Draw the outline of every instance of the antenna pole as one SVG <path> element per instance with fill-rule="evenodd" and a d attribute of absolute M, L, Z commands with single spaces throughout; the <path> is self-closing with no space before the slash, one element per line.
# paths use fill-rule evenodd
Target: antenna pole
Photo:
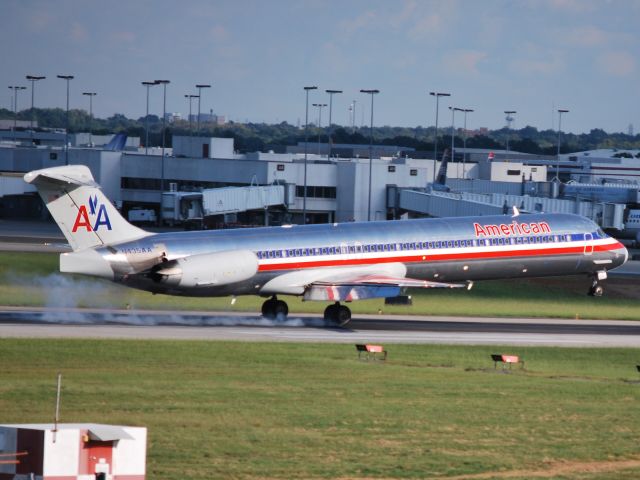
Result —
<path fill-rule="evenodd" d="M 61 382 L 62 374 L 58 372 L 57 381 L 57 388 L 56 405 L 54 423 L 53 438 L 54 444 L 55 442 L 56 433 L 58 429 L 59 415 L 60 400 L 61 388 Z"/>

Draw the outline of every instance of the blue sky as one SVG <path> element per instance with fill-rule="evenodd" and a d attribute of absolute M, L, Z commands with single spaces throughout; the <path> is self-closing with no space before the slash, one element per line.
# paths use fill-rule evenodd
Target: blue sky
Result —
<path fill-rule="evenodd" d="M 36 107 L 64 107 L 66 90 L 56 74 L 73 74 L 70 107 L 88 109 L 88 98 L 80 96 L 82 91 L 95 91 L 94 113 L 102 118 L 118 112 L 136 118 L 145 114 L 145 91 L 140 81 L 168 78 L 167 111 L 188 113 L 185 95 L 195 93 L 195 83 L 210 83 L 214 87 L 203 92 L 202 107 L 237 121 L 304 123 L 304 85 L 316 85 L 320 88 L 310 96 L 310 102 L 329 103 L 324 89 L 340 89 L 346 93 L 334 97 L 333 123 L 349 123 L 348 105 L 356 99 L 357 124 L 362 122 L 361 106 L 366 105 L 365 122 L 369 123 L 369 99 L 358 91 L 368 87 L 382 91 L 375 97 L 374 124 L 401 126 L 434 125 L 436 104 L 427 92 L 435 90 L 453 93 L 451 98 L 440 100 L 440 127 L 452 123 L 447 105 L 476 110 L 468 116 L 468 128 L 505 126 L 503 110 L 516 110 L 514 128 L 531 125 L 541 129 L 557 127 L 557 107 L 571 110 L 562 119 L 563 130 L 579 133 L 598 127 L 610 132 L 626 131 L 630 123 L 640 132 L 640 0 L 297 0 L 228 0 L 156 0 L 108 1 L 80 0 L 0 0 L 0 42 L 5 45 L 0 78 L 5 87 L 0 106 L 10 108 L 12 94 L 7 85 L 29 85 L 24 78 L 27 73 L 49 77 L 36 85 Z M 162 114 L 161 87 L 152 88 L 150 112 Z M 30 107 L 30 90 L 20 92 L 19 109 Z M 317 111 L 310 108 L 310 121 L 317 117 Z"/>

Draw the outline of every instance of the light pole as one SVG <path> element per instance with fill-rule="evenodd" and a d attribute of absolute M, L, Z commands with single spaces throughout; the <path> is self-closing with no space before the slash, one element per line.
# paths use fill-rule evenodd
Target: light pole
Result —
<path fill-rule="evenodd" d="M 198 90 L 198 109 L 197 128 L 197 132 L 199 136 L 200 134 L 200 117 L 201 97 L 202 93 L 201 92 L 203 88 L 211 88 L 211 85 L 207 84 L 197 84 L 196 87 Z"/>
<path fill-rule="evenodd" d="M 140 83 L 146 87 L 146 105 L 145 128 L 145 155 L 148 155 L 149 133 L 148 123 L 149 111 L 149 91 L 151 86 L 157 85 L 157 83 L 155 82 L 148 81 L 144 81 Z"/>
<path fill-rule="evenodd" d="M 304 88 L 306 96 L 305 121 L 305 135 L 304 158 L 304 172 L 303 211 L 303 225 L 306 225 L 306 209 L 307 187 L 307 165 L 308 143 L 308 106 L 309 90 L 315 90 L 319 87 L 315 86 L 306 86 L 302 88 Z"/>
<path fill-rule="evenodd" d="M 438 125 L 439 103 L 439 97 L 447 97 L 452 95 L 450 93 L 436 92 L 430 92 L 430 95 L 436 97 L 436 115 L 435 124 L 434 147 L 434 158 L 433 179 L 433 183 L 435 183 L 436 175 L 437 153 Z"/>
<path fill-rule="evenodd" d="M 161 158 L 161 170 L 160 213 L 160 220 L 162 223 L 163 217 L 162 210 L 162 193 L 165 189 L 165 161 L 164 157 L 165 153 L 165 145 L 166 123 L 166 86 L 171 82 L 168 80 L 155 80 L 155 84 L 162 85 L 163 87 L 163 110 L 162 135 Z"/>
<path fill-rule="evenodd" d="M 89 142 L 89 146 L 91 147 L 93 146 L 92 141 L 92 124 L 93 120 L 92 109 L 92 98 L 98 94 L 95 92 L 83 92 L 82 95 L 87 96 L 89 97 L 90 103 L 90 116 L 89 135 L 90 133 Z"/>
<path fill-rule="evenodd" d="M 352 115 L 353 113 L 352 120 L 352 133 L 355 133 L 356 112 L 356 101 L 354 98 L 352 106 Z"/>
<path fill-rule="evenodd" d="M 325 90 L 325 92 L 329 94 L 330 98 L 329 105 L 329 122 L 328 126 L 329 130 L 328 141 L 329 139 L 328 152 L 328 160 L 331 154 L 332 144 L 332 99 L 334 94 L 344 93 L 340 90 Z"/>
<path fill-rule="evenodd" d="M 70 84 L 70 80 L 74 79 L 74 75 L 57 75 L 57 78 L 61 79 L 66 80 L 67 85 L 66 108 L 66 120 L 67 126 L 66 124 L 65 139 L 65 165 L 68 165 L 68 135 L 70 126 L 69 111 L 69 98 Z"/>
<path fill-rule="evenodd" d="M 560 151 L 561 128 L 561 123 L 562 115 L 563 113 L 567 113 L 570 111 L 566 109 L 558 109 L 559 119 L 558 134 L 557 155 L 556 176 L 556 177 L 559 181 L 559 169 L 560 157 L 559 159 Z"/>
<path fill-rule="evenodd" d="M 191 136 L 193 136 L 192 127 L 192 99 L 194 98 L 198 98 L 199 100 L 199 95 L 185 94 L 184 97 L 188 99 L 189 107 L 189 131 Z M 198 112 L 198 116 L 199 118 L 199 114 Z"/>
<path fill-rule="evenodd" d="M 454 145 L 455 131 L 454 124 L 455 112 L 457 111 L 464 112 L 464 109 L 457 107 L 453 107 L 449 106 L 448 108 L 451 110 L 452 114 L 451 136 L 451 145 L 450 162 L 453 163 L 454 159 Z"/>
<path fill-rule="evenodd" d="M 508 110 L 510 111 L 504 111 L 504 112 L 507 116 L 506 115 L 507 127 L 507 134 L 506 151 L 509 152 L 509 143 L 511 124 L 514 119 L 512 115 L 516 114 L 517 112 L 513 110 Z"/>
<path fill-rule="evenodd" d="M 372 153 L 373 129 L 374 95 L 379 93 L 380 91 L 376 89 L 361 89 L 360 92 L 372 95 L 371 96 L 371 112 L 370 135 L 369 158 L 369 180 L 367 221 L 371 221 L 371 201 L 372 179 Z"/>
<path fill-rule="evenodd" d="M 13 138 L 14 144 L 16 141 L 17 118 L 17 100 L 18 96 L 17 95 L 19 90 L 25 90 L 26 88 L 27 87 L 19 86 L 9 86 L 8 88 L 13 90 L 14 94 L 13 104 L 14 112 L 14 121 L 13 134 Z"/>
<path fill-rule="evenodd" d="M 327 106 L 327 104 L 315 103 L 311 105 L 318 108 L 319 112 L 318 129 L 318 155 L 320 155 L 321 135 L 321 116 L 322 108 Z"/>
<path fill-rule="evenodd" d="M 26 79 L 31 82 L 31 122 L 30 126 L 31 134 L 31 139 L 32 145 L 34 140 L 34 118 L 35 114 L 34 105 L 34 96 L 35 82 L 47 78 L 44 76 L 40 76 L 26 75 Z"/>
<path fill-rule="evenodd" d="M 466 178 L 466 156 L 467 154 L 466 149 L 467 127 L 467 113 L 475 112 L 474 111 L 473 109 L 464 109 L 464 127 L 463 146 L 464 150 L 463 159 L 463 179 Z"/>

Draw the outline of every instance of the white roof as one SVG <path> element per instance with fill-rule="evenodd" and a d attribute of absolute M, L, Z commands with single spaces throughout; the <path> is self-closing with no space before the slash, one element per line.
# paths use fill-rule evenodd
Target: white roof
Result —
<path fill-rule="evenodd" d="M 125 428 L 133 428 L 131 427 L 110 425 L 89 423 L 80 423 L 76 424 L 57 424 L 58 430 L 88 430 L 90 438 L 94 440 L 105 441 L 111 441 L 123 439 L 133 439 L 130 435 L 126 433 Z M 0 427 L 34 430 L 53 431 L 56 426 L 51 423 L 47 424 L 6 424 L 0 425 Z"/>

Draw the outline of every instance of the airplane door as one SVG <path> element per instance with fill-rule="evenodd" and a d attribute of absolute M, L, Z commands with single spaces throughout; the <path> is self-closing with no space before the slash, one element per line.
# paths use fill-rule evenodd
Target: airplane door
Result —
<path fill-rule="evenodd" d="M 587 255 L 592 255 L 594 250 L 593 244 L 591 243 L 593 239 L 593 235 L 591 233 L 587 233 L 586 235 L 585 233 L 584 254 Z"/>

